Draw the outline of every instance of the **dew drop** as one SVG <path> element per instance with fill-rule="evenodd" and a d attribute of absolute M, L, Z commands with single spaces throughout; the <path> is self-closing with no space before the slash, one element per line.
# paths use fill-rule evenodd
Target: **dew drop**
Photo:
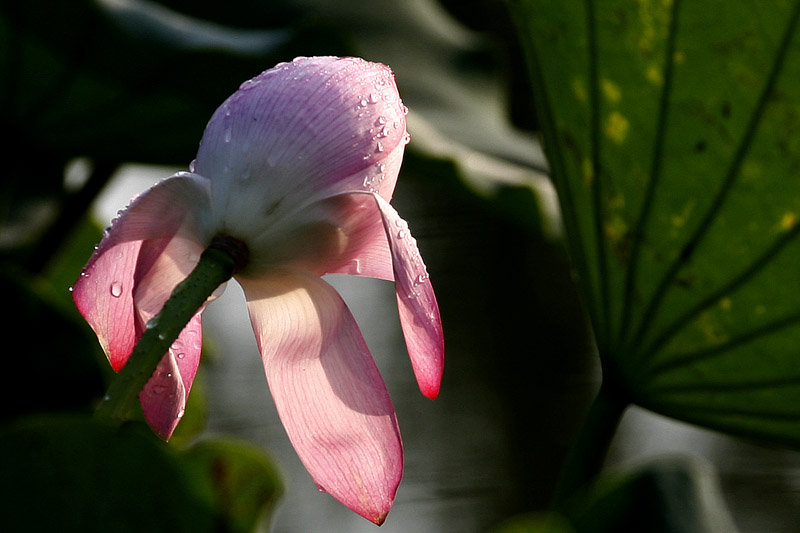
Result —
<path fill-rule="evenodd" d="M 118 281 L 113 281 L 110 287 L 110 291 L 111 295 L 115 298 L 119 298 L 121 296 L 123 289 L 122 284 Z"/>
<path fill-rule="evenodd" d="M 196 164 L 196 160 L 192 160 L 189 165 L 188 167 L 189 171 L 190 172 L 194 173 L 195 172 Z"/>
<path fill-rule="evenodd" d="M 399 232 L 398 230 L 397 237 L 399 239 L 404 239 L 407 235 L 407 231 L 403 229 L 402 228 Z"/>
<path fill-rule="evenodd" d="M 177 414 L 177 418 L 181 418 L 183 417 L 185 413 L 185 409 L 181 409 Z"/>
<path fill-rule="evenodd" d="M 187 355 L 183 352 L 179 352 L 177 355 L 177 358 L 180 359 L 184 359 L 186 356 Z"/>
<path fill-rule="evenodd" d="M 229 127 L 225 129 L 224 136 L 224 141 L 227 143 L 231 141 L 232 137 L 232 132 L 230 128 L 231 127 Z"/>

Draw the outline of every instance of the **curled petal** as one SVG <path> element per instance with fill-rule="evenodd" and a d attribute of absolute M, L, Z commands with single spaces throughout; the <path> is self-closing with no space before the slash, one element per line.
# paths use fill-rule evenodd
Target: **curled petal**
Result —
<path fill-rule="evenodd" d="M 261 353 L 268 382 L 282 422 L 297 453 L 318 486 L 357 513 L 378 524 L 382 523 L 392 504 L 402 473 L 402 446 L 394 409 L 383 381 L 351 314 L 337 292 L 321 279 L 299 270 L 283 269 L 255 279 L 239 279 L 247 298 L 251 319 Z"/>
<path fill-rule="evenodd" d="M 415 240 L 411 235 L 408 225 L 388 202 L 377 194 L 372 196 L 377 203 L 383 218 L 383 224 L 392 253 L 396 293 L 401 324 L 412 365 L 421 393 L 432 399 L 438 396 L 444 365 L 444 347 L 442 325 L 438 306 L 428 273 L 420 254 Z"/>
<path fill-rule="evenodd" d="M 187 325 L 161 361 L 156 370 L 143 389 L 139 397 L 146 420 L 155 433 L 165 440 L 169 439 L 183 416 L 191 387 L 199 365 L 202 345 L 201 316 L 199 312 Z"/>
<path fill-rule="evenodd" d="M 77 307 L 95 332 L 114 369 L 119 370 L 127 360 L 139 335 L 142 325 L 135 311 L 134 295 L 137 285 L 168 242 L 176 235 L 181 234 L 192 240 L 201 241 L 202 237 L 195 231 L 199 226 L 194 219 L 194 209 L 202 210 L 204 204 L 208 206 L 208 189 L 203 180 L 177 177 L 163 181 L 138 197 L 114 222 L 72 288 L 72 295 Z"/>
<path fill-rule="evenodd" d="M 381 215 L 371 195 L 366 193 L 349 193 L 326 198 L 303 209 L 288 226 L 295 228 L 295 232 L 280 232 L 280 225 L 275 231 L 281 235 L 271 237 L 270 253 L 264 257 L 267 266 L 278 264 L 289 265 L 303 269 L 320 276 L 333 273 L 359 275 L 388 280 L 393 280 L 392 257 L 383 227 Z"/>
<path fill-rule="evenodd" d="M 398 93 L 393 74 L 388 67 L 356 58 L 315 57 L 302 58 L 277 66 L 246 82 L 214 114 L 207 127 L 196 160 L 195 171 L 212 180 L 215 216 L 239 238 L 248 242 L 271 226 L 271 221 L 325 197 L 356 190 L 377 192 L 389 199 L 394 189 L 405 144 L 407 140 L 405 110 Z"/>

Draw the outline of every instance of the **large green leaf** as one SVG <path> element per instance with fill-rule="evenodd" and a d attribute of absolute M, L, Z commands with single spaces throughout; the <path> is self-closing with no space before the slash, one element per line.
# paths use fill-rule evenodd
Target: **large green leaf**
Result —
<path fill-rule="evenodd" d="M 619 378 L 633 401 L 664 414 L 717 429 L 800 446 L 800 245 L 800 45 L 797 26 L 800 2 L 784 0 L 683 2 L 679 0 L 620 0 L 601 2 L 570 0 L 517 0 L 512 4 L 530 64 L 550 168 L 559 193 L 573 261 L 578 270 L 607 378 Z"/>

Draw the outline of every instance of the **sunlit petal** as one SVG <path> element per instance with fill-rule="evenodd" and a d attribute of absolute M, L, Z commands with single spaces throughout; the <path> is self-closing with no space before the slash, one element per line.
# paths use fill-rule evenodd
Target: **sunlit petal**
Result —
<path fill-rule="evenodd" d="M 335 290 L 319 278 L 297 270 L 280 270 L 257 280 L 241 279 L 271 391 L 284 426 L 297 453 L 319 487 L 359 514 L 376 523 L 382 523 L 392 503 L 402 472 L 402 446 L 393 406 L 384 384 L 351 313 Z"/>
<path fill-rule="evenodd" d="M 77 307 L 95 332 L 113 367 L 118 371 L 127 359 L 139 334 L 137 318 L 134 309 L 134 290 L 141 277 L 141 268 L 163 249 L 161 243 L 169 242 L 175 235 L 181 233 L 199 242 L 203 238 L 198 235 L 201 225 L 196 222 L 195 208 L 202 209 L 203 202 L 208 203 L 207 188 L 203 181 L 190 178 L 171 178 L 160 183 L 138 197 L 116 219 L 74 285 L 72 295 Z"/>

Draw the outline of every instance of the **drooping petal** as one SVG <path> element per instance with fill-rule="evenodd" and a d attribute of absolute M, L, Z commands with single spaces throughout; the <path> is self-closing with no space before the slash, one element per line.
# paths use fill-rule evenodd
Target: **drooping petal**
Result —
<path fill-rule="evenodd" d="M 432 399 L 438 396 L 444 365 L 444 350 L 443 333 L 439 309 L 427 270 L 419 252 L 416 241 L 411 235 L 408 225 L 391 205 L 378 195 L 373 195 L 383 217 L 383 225 L 388 238 L 392 254 L 399 314 L 406 343 L 414 372 L 421 391 L 424 395 Z"/>
<path fill-rule="evenodd" d="M 351 313 L 335 290 L 321 279 L 299 270 L 282 269 L 256 279 L 238 278 L 244 290 L 270 388 L 282 422 L 298 455 L 320 489 L 326 491 L 349 508 L 376 523 L 382 523 L 392 504 L 402 473 L 402 446 L 394 409 L 385 386 Z"/>
<path fill-rule="evenodd" d="M 373 191 L 389 199 L 394 189 L 407 136 L 404 106 L 399 97 L 393 74 L 388 67 L 356 58 L 317 57 L 297 59 L 269 70 L 242 85 L 215 113 L 207 126 L 194 167 L 197 173 L 212 179 L 213 209 L 220 226 L 228 228 L 233 236 L 248 242 L 273 226 L 273 221 L 322 198 L 349 191 Z"/>
<path fill-rule="evenodd" d="M 182 416 L 199 365 L 202 346 L 201 314 L 205 304 L 187 325 L 162 359 L 157 369 L 139 396 L 146 419 L 155 432 L 164 439 L 169 439 Z M 159 312 L 176 286 L 186 278 L 196 264 L 203 250 L 201 246 L 193 241 L 176 236 L 167 242 L 157 241 L 147 241 L 141 252 L 134 296 L 135 310 L 138 321 L 137 333 L 142 333 L 145 324 Z M 148 244 L 152 250 L 149 254 L 144 252 Z M 218 291 L 208 299 L 213 300 L 222 290 Z"/>
<path fill-rule="evenodd" d="M 199 364 L 202 344 L 200 312 L 189 323 L 161 361 L 139 395 L 140 402 L 147 422 L 157 435 L 165 440 L 169 439 L 183 416 L 191 387 Z"/>
<path fill-rule="evenodd" d="M 115 220 L 73 287 L 72 295 L 77 307 L 95 332 L 114 369 L 119 370 L 128 358 L 138 337 L 138 321 L 135 311 L 134 292 L 141 275 L 140 270 L 145 263 L 150 263 L 160 247 L 178 234 L 199 242 L 205 238 L 197 233 L 202 226 L 194 219 L 208 204 L 208 187 L 205 180 L 188 177 L 174 177 L 161 182 L 135 199 Z"/>

